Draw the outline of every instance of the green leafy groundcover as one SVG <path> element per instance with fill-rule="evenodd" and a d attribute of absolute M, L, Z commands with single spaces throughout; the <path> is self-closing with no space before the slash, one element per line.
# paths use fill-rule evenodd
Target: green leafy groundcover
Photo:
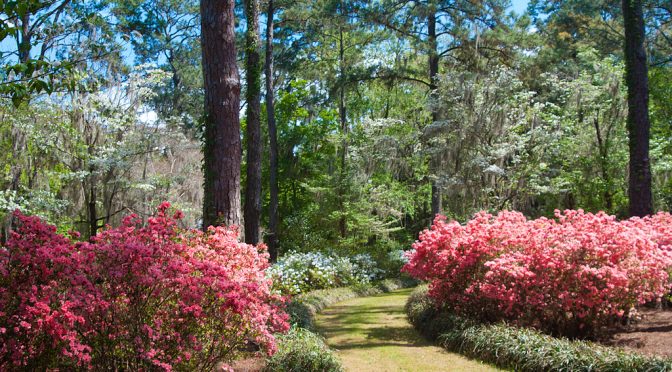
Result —
<path fill-rule="evenodd" d="M 316 315 L 330 305 L 352 298 L 366 296 L 371 296 L 417 285 L 417 281 L 401 278 L 403 279 L 386 279 L 372 285 L 365 285 L 312 291 L 294 297 L 288 306 L 287 312 L 293 325 L 291 331 L 284 335 L 278 337 L 278 352 L 268 359 L 265 371 L 302 371 L 331 372 L 342 371 L 341 362 L 325 343 L 322 337 L 312 332 Z"/>
<path fill-rule="evenodd" d="M 268 360 L 264 371 L 269 372 L 273 371 L 294 372 L 310 371 L 327 372 L 339 372 L 343 370 L 340 360 L 336 356 L 329 348 L 324 341 L 322 337 L 308 330 L 298 327 L 293 327 L 288 333 L 278 337 L 278 351 Z"/>
<path fill-rule="evenodd" d="M 427 296 L 427 287 L 423 286 L 415 290 L 407 302 L 406 311 L 410 322 L 425 336 L 437 340 L 446 349 L 459 352 L 474 358 L 495 364 L 500 367 L 513 369 L 517 371 L 630 371 L 672 371 L 672 360 L 628 352 L 622 349 L 600 345 L 591 342 L 570 340 L 563 338 L 556 338 L 531 329 L 514 327 L 503 323 L 495 324 L 483 324 L 444 312 L 438 311 Z"/>

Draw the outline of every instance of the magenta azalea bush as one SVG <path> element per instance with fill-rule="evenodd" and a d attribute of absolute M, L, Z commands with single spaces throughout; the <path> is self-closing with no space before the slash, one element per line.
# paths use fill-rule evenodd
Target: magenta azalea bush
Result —
<path fill-rule="evenodd" d="M 0 250 L 0 370 L 60 368 L 76 369 L 186 370 L 212 370 L 215 365 L 230 362 L 242 348 L 254 343 L 271 355 L 276 349 L 273 333 L 288 330 L 287 316 L 284 312 L 284 299 L 271 293 L 271 282 L 265 275 L 269 258 L 263 246 L 256 247 L 239 242 L 237 230 L 223 227 L 210 228 L 207 233 L 194 230 L 182 230 L 177 227 L 182 212 L 168 215 L 169 203 L 164 203 L 144 227 L 136 216 L 128 216 L 120 227 L 107 229 L 87 243 L 76 243 L 56 233 L 56 229 L 37 218 L 16 214 L 20 224 Z"/>
<path fill-rule="evenodd" d="M 421 234 L 409 256 L 410 260 L 403 270 L 416 278 L 430 282 L 430 295 L 437 303 L 461 314 L 489 321 L 506 320 L 522 325 L 536 327 L 548 332 L 572 337 L 593 335 L 595 331 L 625 316 L 638 305 L 661 298 L 670 292 L 670 268 L 672 264 L 672 218 L 668 213 L 622 221 L 604 213 L 595 214 L 569 210 L 562 212 L 556 211 L 555 219 L 540 218 L 530 221 L 518 212 L 501 212 L 495 216 L 482 211 L 464 225 L 437 217 L 432 227 Z"/>

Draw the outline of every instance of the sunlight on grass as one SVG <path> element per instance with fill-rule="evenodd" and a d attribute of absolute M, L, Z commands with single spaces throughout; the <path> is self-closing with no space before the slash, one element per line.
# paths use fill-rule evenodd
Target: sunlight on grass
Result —
<path fill-rule="evenodd" d="M 316 324 L 318 330 L 326 339 L 329 346 L 337 350 L 346 370 L 355 371 L 497 371 L 494 367 L 469 359 L 457 354 L 447 352 L 421 337 L 407 321 L 403 310 L 406 299 L 413 289 L 403 289 L 389 293 L 371 297 L 358 298 L 342 302 L 329 308 L 318 316 Z"/>

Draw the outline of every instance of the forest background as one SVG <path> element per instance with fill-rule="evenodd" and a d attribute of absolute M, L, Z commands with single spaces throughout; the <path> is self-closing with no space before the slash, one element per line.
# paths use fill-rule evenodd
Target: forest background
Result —
<path fill-rule="evenodd" d="M 463 221 L 477 211 L 519 210 L 529 217 L 550 216 L 555 209 L 603 210 L 621 217 L 628 216 L 628 140 L 622 3 L 610 0 L 533 0 L 528 4 L 503 0 L 439 1 L 266 0 L 257 5 L 261 31 L 256 49 L 265 60 L 264 93 L 258 110 L 261 146 L 242 146 L 242 200 L 249 189 L 260 188 L 260 210 L 245 213 L 246 221 L 258 220 L 262 238 L 280 252 L 333 249 L 345 253 L 384 253 L 409 246 L 438 213 Z M 203 182 L 204 96 L 199 2 L 190 0 L 27 0 L 4 2 L 0 14 L 0 165 L 0 215 L 6 232 L 14 209 L 41 216 L 65 231 L 77 230 L 86 238 L 131 212 L 146 219 L 164 199 L 185 212 L 184 225 L 201 226 L 204 201 Z M 671 211 L 672 199 L 672 5 L 666 0 L 648 0 L 643 2 L 649 85 L 650 145 L 653 209 Z M 242 144 L 248 144 L 248 70 L 262 78 L 262 71 L 246 68 L 250 32 L 243 2 L 235 5 L 237 57 L 243 82 L 240 109 Z M 259 178 L 248 177 L 249 149 L 261 149 Z M 273 147 L 278 157 L 270 161 Z"/>

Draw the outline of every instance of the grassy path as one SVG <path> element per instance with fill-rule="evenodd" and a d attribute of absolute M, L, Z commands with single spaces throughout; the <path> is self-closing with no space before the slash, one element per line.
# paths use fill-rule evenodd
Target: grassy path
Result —
<path fill-rule="evenodd" d="M 337 351 L 347 371 L 420 371 L 424 372 L 439 371 L 497 371 L 494 367 L 468 359 L 458 354 L 450 353 L 422 338 L 407 321 L 404 311 L 405 302 L 412 289 L 403 289 L 377 296 L 351 299 L 331 306 L 318 316 L 316 324 L 318 331 L 326 338 L 328 345 Z"/>

